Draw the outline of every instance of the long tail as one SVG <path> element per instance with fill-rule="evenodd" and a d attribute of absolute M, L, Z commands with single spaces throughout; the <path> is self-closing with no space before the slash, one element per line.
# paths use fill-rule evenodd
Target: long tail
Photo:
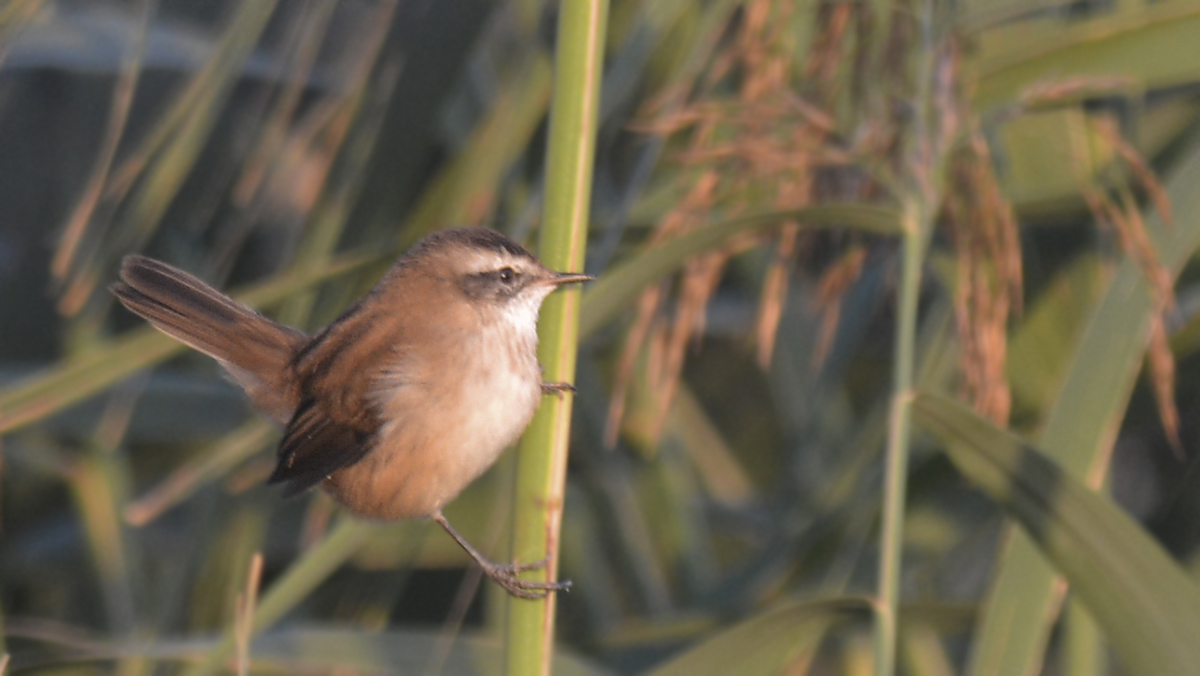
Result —
<path fill-rule="evenodd" d="M 120 281 L 109 287 L 125 307 L 147 320 L 159 330 L 218 360 L 247 392 L 255 406 L 281 423 L 287 423 L 298 404 L 298 393 L 288 363 L 309 339 L 304 333 L 273 321 L 242 305 L 191 275 L 168 265 L 142 256 L 130 255 L 123 260 Z"/>

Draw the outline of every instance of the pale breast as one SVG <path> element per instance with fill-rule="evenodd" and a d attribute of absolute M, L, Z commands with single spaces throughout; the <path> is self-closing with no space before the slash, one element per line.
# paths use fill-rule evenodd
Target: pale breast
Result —
<path fill-rule="evenodd" d="M 500 453 L 517 439 L 529 424 L 540 401 L 541 391 L 541 374 L 537 363 L 534 342 L 522 340 L 515 341 L 512 333 L 496 329 L 482 333 L 476 346 L 463 356 L 465 378 L 458 385 L 458 396 L 448 395 L 447 400 L 457 399 L 457 403 L 447 403 L 457 421 L 448 432 L 460 450 L 460 462 L 473 470 L 471 480 L 488 468 Z"/>
<path fill-rule="evenodd" d="M 519 437 L 530 421 L 541 399 L 541 376 L 535 353 L 536 336 L 522 336 L 501 325 L 488 328 L 453 346 L 455 359 L 442 363 L 451 365 L 437 372 L 412 365 L 398 365 L 389 377 L 390 382 L 378 390 L 377 401 L 384 424 L 376 435 L 373 451 L 361 461 L 334 474 L 325 485 L 341 502 L 360 515 L 388 519 L 426 516 L 440 509 L 495 462 L 499 454 Z"/>

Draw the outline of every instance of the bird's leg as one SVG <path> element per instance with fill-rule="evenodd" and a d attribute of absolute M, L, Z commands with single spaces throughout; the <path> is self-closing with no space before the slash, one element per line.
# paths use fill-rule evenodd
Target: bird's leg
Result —
<path fill-rule="evenodd" d="M 549 556 L 537 562 L 525 564 L 498 564 L 491 561 L 484 556 L 471 545 L 454 529 L 439 510 L 431 516 L 475 561 L 489 577 L 506 589 L 509 593 L 520 598 L 537 599 L 544 598 L 553 592 L 570 590 L 571 584 L 569 580 L 558 582 L 543 582 L 521 579 L 518 574 L 525 571 L 544 568 L 548 564 Z"/>
<path fill-rule="evenodd" d="M 541 389 L 543 394 L 554 394 L 561 399 L 565 392 L 577 393 L 576 389 L 572 384 L 563 382 L 542 382 Z"/>

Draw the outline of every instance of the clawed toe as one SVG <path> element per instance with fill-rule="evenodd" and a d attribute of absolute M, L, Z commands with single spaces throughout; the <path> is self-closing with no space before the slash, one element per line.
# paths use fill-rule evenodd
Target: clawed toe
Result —
<path fill-rule="evenodd" d="M 576 389 L 572 384 L 563 382 L 543 382 L 541 386 L 543 394 L 554 394 L 561 399 L 564 395 L 564 393 L 569 392 L 573 394 L 577 393 Z"/>
<path fill-rule="evenodd" d="M 557 582 L 542 582 L 522 579 L 513 575 L 506 575 L 497 571 L 496 574 L 488 573 L 490 577 L 512 595 L 520 598 L 531 599 L 544 599 L 552 593 L 569 591 L 572 584 L 570 580 L 565 580 Z"/>
<path fill-rule="evenodd" d="M 568 580 L 556 582 L 543 582 L 523 579 L 518 577 L 519 573 L 531 570 L 536 570 L 545 568 L 549 562 L 549 556 L 539 561 L 530 563 L 495 564 L 483 565 L 484 572 L 513 595 L 521 598 L 534 599 L 542 599 L 547 597 L 550 593 L 569 590 L 572 583 Z"/>
<path fill-rule="evenodd" d="M 503 587 L 513 596 L 530 599 L 544 599 L 551 593 L 569 590 L 572 583 L 568 580 L 556 582 L 543 582 L 521 579 L 518 574 L 526 571 L 544 569 L 548 564 L 550 559 L 549 555 L 539 561 L 528 563 L 497 564 L 487 559 L 464 539 L 449 523 L 439 511 L 430 515 L 463 549 L 481 567 L 485 574 Z"/>
<path fill-rule="evenodd" d="M 494 565 L 493 571 L 500 574 L 514 577 L 520 573 L 533 570 L 539 570 L 544 568 L 548 565 L 550 557 L 548 555 L 540 560 L 535 562 L 527 563 L 495 564 Z"/>

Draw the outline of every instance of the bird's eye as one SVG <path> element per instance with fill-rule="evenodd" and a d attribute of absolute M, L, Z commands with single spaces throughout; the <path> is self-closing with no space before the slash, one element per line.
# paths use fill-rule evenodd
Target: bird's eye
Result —
<path fill-rule="evenodd" d="M 498 278 L 505 283 L 511 283 L 517 278 L 517 272 L 510 267 L 505 267 L 497 272 Z"/>

